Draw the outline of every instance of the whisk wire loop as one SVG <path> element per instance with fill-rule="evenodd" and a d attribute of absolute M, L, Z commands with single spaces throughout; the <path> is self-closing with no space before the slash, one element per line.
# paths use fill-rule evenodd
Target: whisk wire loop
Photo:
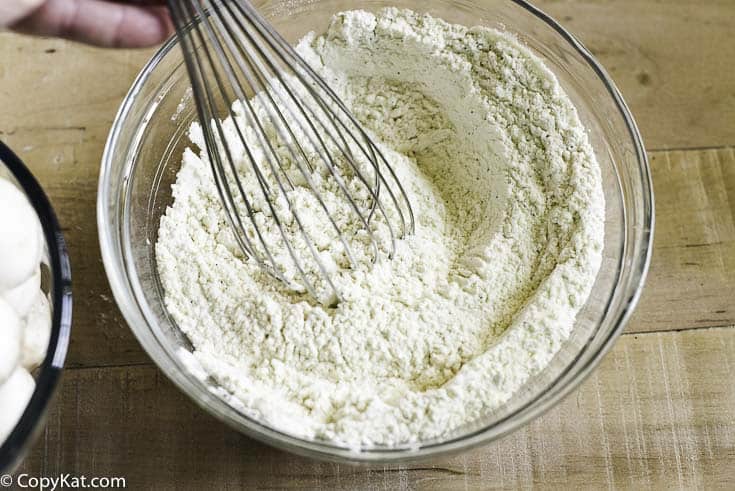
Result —
<path fill-rule="evenodd" d="M 307 276 L 301 263 L 283 227 L 282 219 L 275 207 L 272 199 L 268 199 L 270 194 L 264 183 L 264 177 L 247 144 L 244 147 L 254 171 L 257 175 L 260 187 L 272 217 L 290 256 L 306 288 L 312 296 L 317 296 L 316 290 Z M 316 261 L 318 267 L 331 288 L 336 291 L 319 256 L 317 255 L 312 242 L 304 228 L 301 219 L 295 211 L 293 205 L 271 160 L 266 158 L 280 191 L 285 198 L 306 244 Z M 196 13 L 205 29 L 215 50 L 219 50 L 218 64 L 222 67 L 232 68 L 222 50 L 219 38 L 214 32 L 210 23 L 210 16 L 206 15 L 199 4 L 195 3 Z M 233 179 L 244 200 L 247 201 L 247 197 L 240 180 L 237 176 L 237 169 L 232 159 L 228 144 L 220 122 L 215 117 L 215 124 L 229 160 Z M 279 279 L 284 279 L 257 225 L 257 220 L 253 219 L 253 223 L 263 248 L 273 267 L 273 271 Z M 239 137 L 242 141 L 246 141 L 231 108 L 228 108 L 228 112 L 233 122 Z M 226 97 L 226 92 L 220 75 L 217 70 L 213 70 L 214 78 L 224 97 Z M 231 76 L 230 82 L 234 88 L 239 86 L 231 71 L 227 73 Z M 211 58 L 209 48 L 205 46 L 204 50 L 209 61 L 215 67 L 215 63 Z M 248 211 L 252 219 L 251 209 L 248 205 Z"/>
<path fill-rule="evenodd" d="M 380 248 L 374 227 L 386 227 L 389 235 L 389 258 L 396 252 L 396 239 L 414 231 L 415 219 L 406 191 L 387 159 L 336 94 L 257 11 L 247 0 L 168 0 L 190 78 L 205 147 L 218 196 L 237 243 L 244 254 L 277 279 L 324 302 L 321 287 L 328 287 L 332 303 L 342 298 L 331 276 L 334 264 L 328 267 L 319 248 L 325 248 L 323 236 L 319 247 L 300 213 L 299 205 L 291 198 L 307 190 L 338 239 L 345 257 L 354 268 L 359 265 L 344 227 L 350 220 L 344 216 L 338 221 L 333 213 L 340 207 L 354 215 L 364 236 L 374 262 L 379 260 Z M 274 228 L 299 280 L 290 273 L 284 263 L 284 252 L 274 254 Z M 252 172 L 260 192 L 246 190 L 242 183 L 243 172 Z M 323 187 L 327 178 L 336 193 L 328 204 L 315 180 Z M 381 198 L 384 190 L 396 218 L 387 209 Z M 400 221 L 400 233 L 396 235 L 392 221 Z M 345 205 L 335 204 L 335 195 L 344 198 Z M 296 250 L 294 241 L 300 241 L 304 255 Z M 380 216 L 380 226 L 373 223 L 377 212 Z M 270 220 L 269 233 L 261 229 Z"/>
<path fill-rule="evenodd" d="M 315 189 L 310 175 L 314 170 L 303 148 L 288 123 L 279 106 L 275 101 L 260 74 L 259 78 L 260 86 L 263 90 L 259 92 L 269 99 L 271 104 L 266 107 L 273 110 L 269 116 L 272 121 L 274 112 L 280 124 L 274 125 L 280 133 L 284 127 L 294 145 L 287 147 L 303 178 L 311 189 Z M 332 217 L 324 201 L 319 193 L 314 193 L 319 204 L 326 214 L 330 223 L 337 233 L 352 265 L 356 267 L 356 261 L 349 245 L 346 240 L 342 231 Z M 229 35 L 227 39 L 229 48 L 233 51 L 237 49 L 232 40 L 233 32 L 229 25 L 222 20 L 221 13 L 216 2 L 213 7 L 217 20 L 223 30 Z M 283 170 L 283 166 L 269 139 L 265 137 L 265 145 L 276 160 L 281 171 L 293 190 L 294 186 L 288 174 Z M 246 100 L 252 118 L 259 129 L 259 135 L 265 133 L 249 101 Z M 347 197 L 351 202 L 355 211 L 359 214 L 359 210 L 350 197 L 348 192 L 340 181 L 340 186 Z M 242 66 L 240 67 L 250 82 L 252 76 L 251 71 Z M 246 56 L 252 57 L 254 53 L 242 53 Z M 229 14 L 233 15 L 231 10 L 226 6 Z M 289 105 L 281 103 L 287 110 Z M 303 164 L 307 167 L 309 172 L 303 169 Z M 281 136 L 284 141 L 288 138 L 281 134 Z M 238 58 L 237 62 L 242 62 L 242 58 Z M 245 58 L 250 62 L 253 58 Z M 297 155 L 293 147 L 296 147 Z"/>
<path fill-rule="evenodd" d="M 221 123 L 212 110 L 216 107 L 210 84 L 206 83 L 204 61 L 212 62 L 212 56 L 207 46 L 199 23 L 189 23 L 194 39 L 198 39 L 206 61 L 198 56 L 185 56 L 185 61 L 190 72 L 193 90 L 201 95 L 195 98 L 202 123 L 202 131 L 208 151 L 209 160 L 220 197 L 224 202 L 227 219 L 236 231 L 235 238 L 247 254 L 258 262 L 262 267 L 266 268 L 280 279 L 285 280 L 279 274 L 275 261 L 270 254 L 256 221 L 251 203 L 236 179 L 236 181 L 249 217 L 271 263 L 272 269 L 267 267 L 251 241 L 243 224 L 230 188 L 222 158 L 224 154 L 231 168 L 235 165 L 228 145 L 224 145 L 221 153 L 218 148 L 218 140 L 213 131 L 210 122 L 214 124 L 221 142 L 226 141 Z M 180 10 L 178 2 L 172 2 L 171 9 L 175 21 L 182 18 L 194 18 L 196 5 L 183 3 Z M 191 40 L 188 36 L 180 36 L 186 52 L 196 53 Z M 222 85 L 215 71 L 215 79 L 222 91 Z"/>
<path fill-rule="evenodd" d="M 355 128 L 368 143 L 371 151 L 376 154 L 383 166 L 387 168 L 393 181 L 397 185 L 402 197 L 408 205 L 409 222 L 407 227 L 403 215 L 402 208 L 393 192 L 388 188 L 393 203 L 401 216 L 402 226 L 401 238 L 408 233 L 413 233 L 415 229 L 415 218 L 405 189 L 392 167 L 382 153 L 372 141 L 360 124 L 340 99 L 323 79 L 295 52 L 293 48 L 260 14 L 248 1 L 236 1 L 235 3 L 249 15 L 259 28 L 262 34 L 267 34 L 270 40 L 286 53 L 290 54 L 290 58 L 324 91 L 348 120 L 353 124 Z M 373 158 L 369 160 L 374 163 L 376 170 L 381 181 L 387 181 L 380 170 L 380 164 Z M 356 140 L 357 145 L 361 144 Z M 309 84 L 305 85 L 309 88 Z"/>

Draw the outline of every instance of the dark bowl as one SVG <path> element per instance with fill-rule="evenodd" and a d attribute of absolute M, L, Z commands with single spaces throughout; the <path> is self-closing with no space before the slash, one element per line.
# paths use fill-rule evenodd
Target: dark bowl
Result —
<path fill-rule="evenodd" d="M 0 474 L 9 473 L 18 465 L 44 427 L 47 413 L 60 380 L 70 339 L 72 311 L 71 274 L 70 264 L 65 243 L 56 216 L 44 191 L 25 165 L 6 145 L 0 142 L 0 176 L 7 178 L 23 191 L 36 212 L 44 233 L 45 243 L 42 267 L 42 287 L 50 302 L 52 318 L 52 326 L 47 354 L 41 365 L 32 372 L 37 385 L 21 418 L 6 440 L 0 445 Z"/>

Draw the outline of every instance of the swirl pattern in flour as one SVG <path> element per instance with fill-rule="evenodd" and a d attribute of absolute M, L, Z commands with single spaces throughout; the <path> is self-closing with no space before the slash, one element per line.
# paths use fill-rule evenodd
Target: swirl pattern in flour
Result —
<path fill-rule="evenodd" d="M 304 437 L 327 440 L 355 447 L 408 444 L 439 437 L 471 424 L 509 399 L 529 378 L 543 370 L 570 335 L 577 314 L 585 303 L 600 267 L 604 229 L 604 201 L 599 167 L 573 104 L 545 65 L 510 34 L 482 27 L 468 28 L 406 10 L 386 9 L 374 14 L 356 10 L 335 15 L 325 35 L 310 35 L 300 42 L 297 50 L 323 76 L 376 139 L 406 188 L 416 214 L 416 233 L 399 242 L 396 257 L 368 268 L 367 252 L 354 237 L 361 266 L 347 269 L 338 259 L 332 267 L 344 298 L 335 309 L 308 302 L 243 258 L 226 223 L 204 153 L 187 150 L 173 190 L 174 202 L 162 219 L 156 251 L 168 310 L 193 343 L 196 363 L 226 390 L 240 408 L 275 428 Z M 320 246 L 328 254 L 336 243 L 326 232 Z M 204 148 L 197 125 L 191 131 L 192 142 Z M 245 187 L 256 185 L 254 178 L 243 171 Z M 329 203 L 334 189 L 321 188 Z"/>

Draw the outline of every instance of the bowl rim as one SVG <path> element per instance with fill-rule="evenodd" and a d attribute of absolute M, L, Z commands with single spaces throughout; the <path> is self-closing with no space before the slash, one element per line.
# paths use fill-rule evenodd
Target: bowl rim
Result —
<path fill-rule="evenodd" d="M 627 323 L 640 298 L 651 261 L 655 218 L 654 196 L 649 162 L 638 127 L 618 88 L 606 71 L 583 44 L 549 15 L 525 0 L 506 0 L 520 7 L 549 26 L 576 51 L 602 82 L 624 121 L 635 151 L 642 194 L 641 212 L 643 217 L 639 240 L 634 244 L 640 249 L 635 262 L 630 265 L 631 274 L 637 281 L 620 287 L 627 295 L 627 300 L 622 300 L 618 314 L 610 320 L 613 327 L 597 349 L 584 364 L 576 368 L 574 378 L 563 384 L 559 384 L 583 353 L 584 348 L 546 389 L 504 418 L 470 433 L 452 439 L 420 446 L 416 449 L 401 447 L 394 449 L 367 449 L 358 452 L 326 442 L 304 439 L 278 430 L 239 412 L 249 424 L 243 425 L 232 417 L 207 404 L 211 397 L 196 398 L 190 391 L 194 385 L 206 392 L 202 384 L 177 372 L 173 363 L 164 367 L 157 359 L 156 349 L 166 350 L 156 338 L 149 339 L 134 326 L 142 317 L 130 311 L 130 305 L 138 302 L 131 297 L 130 287 L 124 287 L 116 275 L 128 268 L 123 258 L 117 266 L 113 253 L 106 248 L 113 241 L 105 220 L 108 208 L 103 199 L 110 174 L 112 154 L 121 130 L 121 122 L 130 110 L 136 96 L 151 72 L 178 43 L 173 35 L 151 58 L 135 79 L 116 116 L 104 150 L 100 175 L 97 207 L 99 236 L 104 265 L 115 298 L 133 333 L 156 364 L 175 385 L 205 411 L 239 432 L 272 446 L 297 454 L 334 462 L 367 464 L 396 463 L 418 460 L 465 451 L 505 436 L 545 413 L 560 402 L 580 385 L 594 370 L 609 351 Z M 503 429 L 494 433 L 488 431 L 503 425 Z"/>
<path fill-rule="evenodd" d="M 46 414 L 59 383 L 64 365 L 70 339 L 72 316 L 72 307 L 71 270 L 68 252 L 58 220 L 47 196 L 38 182 L 24 163 L 0 140 L 0 160 L 8 169 L 18 183 L 33 207 L 42 227 L 49 254 L 49 264 L 53 285 L 51 302 L 52 306 L 52 327 L 46 356 L 37 370 L 36 385 L 30 400 L 21 418 L 0 448 L 0 472 L 9 472 L 18 465 L 27 452 L 37 432 L 42 428 Z"/>

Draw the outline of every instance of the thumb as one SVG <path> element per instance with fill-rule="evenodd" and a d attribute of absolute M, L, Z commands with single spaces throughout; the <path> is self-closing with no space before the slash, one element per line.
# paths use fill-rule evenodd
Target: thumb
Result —
<path fill-rule="evenodd" d="M 20 20 L 28 16 L 36 10 L 43 4 L 45 0 L 0 0 L 0 29 L 14 24 Z"/>

